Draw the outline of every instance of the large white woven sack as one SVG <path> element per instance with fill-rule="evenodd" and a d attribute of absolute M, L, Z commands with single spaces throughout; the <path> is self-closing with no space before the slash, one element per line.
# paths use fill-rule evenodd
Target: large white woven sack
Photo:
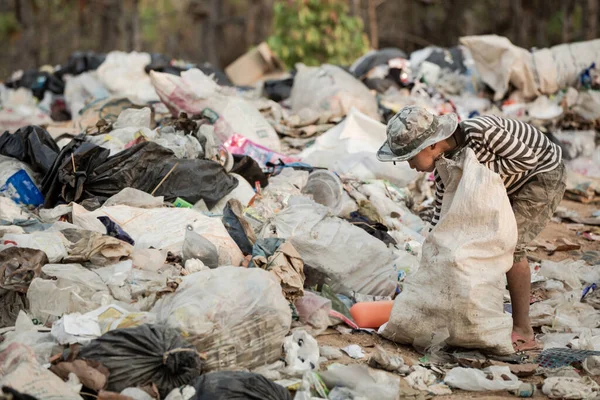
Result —
<path fill-rule="evenodd" d="M 499 176 L 478 162 L 473 151 L 467 147 L 455 160 L 441 159 L 436 166 L 446 188 L 439 223 L 430 233 L 424 242 L 420 267 L 415 275 L 409 279 L 395 301 L 390 320 L 383 332 L 384 337 L 399 343 L 427 342 L 434 333 L 447 330 L 449 334 L 446 343 L 453 346 L 480 349 L 500 354 L 512 353 L 511 335 L 512 323 L 510 316 L 503 312 L 503 288 L 505 284 L 505 274 L 512 266 L 513 254 L 517 239 L 517 228 L 513 212 L 503 184 Z"/>

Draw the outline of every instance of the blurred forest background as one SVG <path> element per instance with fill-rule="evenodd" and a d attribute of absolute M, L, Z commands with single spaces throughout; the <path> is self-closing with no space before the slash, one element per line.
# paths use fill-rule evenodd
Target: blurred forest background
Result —
<path fill-rule="evenodd" d="M 253 46 L 267 39 L 273 31 L 274 8 L 278 2 L 282 7 L 291 1 L 316 1 L 312 0 L 0 0 L 0 41 L 2 49 L 0 60 L 0 80 L 8 77 L 12 71 L 65 62 L 74 50 L 105 52 L 115 50 L 156 52 L 197 63 L 208 62 L 222 69 Z M 408 52 L 430 45 L 446 47 L 457 45 L 459 36 L 492 33 L 505 36 L 518 45 L 524 47 L 544 47 L 556 44 L 597 38 L 600 31 L 600 0 L 333 0 L 344 3 L 348 14 L 363 19 L 362 28 L 372 48 L 395 47 Z"/>

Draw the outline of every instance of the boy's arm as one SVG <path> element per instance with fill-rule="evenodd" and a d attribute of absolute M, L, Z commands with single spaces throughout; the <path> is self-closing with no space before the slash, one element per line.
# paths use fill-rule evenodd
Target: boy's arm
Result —
<path fill-rule="evenodd" d="M 538 165 L 538 160 L 533 150 L 522 141 L 503 128 L 498 126 L 493 126 L 484 132 L 484 144 L 488 150 L 495 154 L 498 158 L 485 164 L 492 170 L 501 175 L 516 175 L 533 169 Z"/>
<path fill-rule="evenodd" d="M 431 222 L 432 227 L 436 226 L 439 221 L 441 212 L 441 208 L 443 199 L 443 196 L 445 188 L 437 172 L 434 173 L 435 183 L 434 209 L 434 213 Z"/>

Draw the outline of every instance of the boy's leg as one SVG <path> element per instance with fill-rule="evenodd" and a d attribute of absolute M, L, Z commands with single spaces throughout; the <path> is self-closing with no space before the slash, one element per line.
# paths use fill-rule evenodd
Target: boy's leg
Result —
<path fill-rule="evenodd" d="M 536 344 L 529 318 L 529 311 L 531 280 L 529 265 L 527 260 L 526 247 L 544 228 L 550 220 L 563 197 L 566 185 L 566 176 L 564 166 L 562 162 L 555 170 L 536 175 L 515 193 L 510 197 L 518 229 L 518 240 L 512 268 L 507 273 L 507 281 L 510 294 L 513 312 L 513 344 L 516 350 L 525 350 L 535 348 Z"/>
<path fill-rule="evenodd" d="M 517 337 L 521 341 L 525 341 L 525 344 L 534 341 L 534 333 L 530 323 L 529 315 L 531 283 L 531 275 L 528 261 L 526 256 L 519 261 L 513 264 L 512 269 L 506 273 L 507 281 L 511 299 L 512 307 L 513 329 L 514 336 L 513 343 Z"/>

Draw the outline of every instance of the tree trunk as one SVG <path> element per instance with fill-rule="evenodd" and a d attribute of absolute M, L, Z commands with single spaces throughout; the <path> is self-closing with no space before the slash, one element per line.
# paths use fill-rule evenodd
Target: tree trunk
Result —
<path fill-rule="evenodd" d="M 101 46 L 103 51 L 106 52 L 116 50 L 121 31 L 120 24 L 122 12 L 122 3 L 118 0 L 103 0 L 101 3 Z"/>
<path fill-rule="evenodd" d="M 50 0 L 48 0 L 41 3 L 41 9 L 36 19 L 40 32 L 39 42 L 40 44 L 38 49 L 39 51 L 39 60 L 40 64 L 46 64 L 50 63 L 49 56 L 50 58 L 50 41 L 49 39 L 52 22 L 51 15 L 52 17 L 52 9 Z"/>
<path fill-rule="evenodd" d="M 359 17 L 360 15 L 360 0 L 350 0 L 351 4 L 351 12 L 352 16 Z"/>
<path fill-rule="evenodd" d="M 571 40 L 572 27 L 571 24 L 571 16 L 573 9 L 574 3 L 573 5 L 573 0 L 562 0 L 561 8 L 562 14 L 562 43 L 569 43 Z"/>
<path fill-rule="evenodd" d="M 246 17 L 245 31 L 246 41 L 246 47 L 248 48 L 257 44 L 257 22 L 262 5 L 262 0 L 250 0 L 248 6 Z"/>
<path fill-rule="evenodd" d="M 376 0 L 368 0 L 368 10 L 369 24 L 370 36 L 371 48 L 378 49 L 379 45 L 378 40 L 378 30 L 376 10 L 377 5 L 378 1 Z"/>
<path fill-rule="evenodd" d="M 139 23 L 139 0 L 128 0 L 127 5 L 127 9 L 125 21 L 125 39 L 126 43 L 125 48 L 129 51 L 140 51 L 141 48 L 139 30 L 140 30 Z"/>
<path fill-rule="evenodd" d="M 587 5 L 585 15 L 586 26 L 586 30 L 584 33 L 586 39 L 591 40 L 597 38 L 597 26 L 599 17 L 600 5 L 598 4 L 598 0 L 587 0 Z"/>
<path fill-rule="evenodd" d="M 15 0 L 15 6 L 16 16 L 18 21 L 22 27 L 23 31 L 22 47 L 20 53 L 21 60 L 18 65 L 21 67 L 33 68 L 39 66 L 39 50 L 38 52 L 39 42 L 36 33 L 35 21 L 34 4 L 34 0 Z"/>
<path fill-rule="evenodd" d="M 203 33 L 202 37 L 203 41 L 203 54 L 201 59 L 208 61 L 214 68 L 219 68 L 219 59 L 217 51 L 217 39 L 218 23 L 220 19 L 220 0 L 210 0 L 210 3 L 208 17 L 203 22 Z"/>
<path fill-rule="evenodd" d="M 518 45 L 522 45 L 521 40 L 520 42 L 521 36 L 521 26 L 523 17 L 522 0 L 511 0 L 510 6 L 511 10 L 511 20 L 512 18 L 511 34 L 513 43 Z"/>
<path fill-rule="evenodd" d="M 539 18 L 535 18 L 535 22 L 536 38 L 535 45 L 540 48 L 546 47 L 548 46 L 547 39 L 547 22 L 548 18 L 547 7 L 546 0 L 535 0 L 535 8 L 539 14 Z"/>

